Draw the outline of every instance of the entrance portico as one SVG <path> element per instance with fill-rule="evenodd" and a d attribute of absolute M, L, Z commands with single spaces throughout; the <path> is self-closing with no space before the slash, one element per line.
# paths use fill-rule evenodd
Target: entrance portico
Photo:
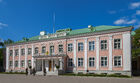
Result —
<path fill-rule="evenodd" d="M 63 73 L 65 71 L 64 68 L 64 60 L 66 57 L 66 55 L 46 55 L 42 56 L 44 55 L 40 55 L 38 56 L 34 56 L 35 60 L 35 66 L 37 74 L 43 74 L 44 70 L 46 70 L 46 74 L 49 75 L 58 75 L 59 73 Z M 58 69 L 56 68 L 59 67 Z"/>

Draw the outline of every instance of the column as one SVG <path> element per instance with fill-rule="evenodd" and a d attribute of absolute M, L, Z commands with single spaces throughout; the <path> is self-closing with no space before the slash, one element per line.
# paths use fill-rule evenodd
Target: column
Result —
<path fill-rule="evenodd" d="M 84 58 L 85 64 L 85 71 L 87 71 L 87 38 L 85 38 L 85 43 L 84 47 L 85 45 L 84 50 L 84 56 L 85 60 Z"/>
<path fill-rule="evenodd" d="M 21 67 L 21 63 L 20 65 L 21 59 L 20 61 L 21 53 L 21 49 L 19 45 L 19 57 L 18 64 L 19 70 Z"/>
<path fill-rule="evenodd" d="M 14 69 L 15 63 L 14 56 L 15 58 L 15 54 L 14 45 L 13 47 L 13 71 Z"/>
<path fill-rule="evenodd" d="M 8 71 L 9 67 L 9 47 L 6 47 L 6 71 Z"/>
<path fill-rule="evenodd" d="M 131 36 L 130 32 L 128 33 L 124 33 L 123 36 L 123 70 L 126 71 L 131 71 Z"/>
<path fill-rule="evenodd" d="M 27 45 L 25 45 L 25 68 L 27 68 Z"/>
<path fill-rule="evenodd" d="M 77 52 L 76 45 L 76 40 L 74 40 L 74 51 L 73 49 L 74 53 L 74 70 L 76 71 L 77 70 L 76 61 L 77 57 L 76 59 L 76 50 Z"/>
<path fill-rule="evenodd" d="M 100 62 L 99 57 L 99 37 L 96 37 L 96 70 L 99 70 L 99 60 Z"/>
<path fill-rule="evenodd" d="M 112 35 L 110 35 L 109 38 L 109 70 L 112 70 L 112 63 L 113 65 L 112 60 Z"/>
<path fill-rule="evenodd" d="M 43 62 L 43 58 L 42 61 L 42 72 L 44 72 L 43 69 L 44 71 Z"/>
<path fill-rule="evenodd" d="M 32 65 L 33 69 L 35 65 L 34 62 L 34 57 L 33 59 L 34 53 L 34 45 L 32 43 Z"/>

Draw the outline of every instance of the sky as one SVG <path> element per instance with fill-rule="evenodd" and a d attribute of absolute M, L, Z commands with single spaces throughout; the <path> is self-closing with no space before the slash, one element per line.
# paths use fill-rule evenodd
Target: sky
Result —
<path fill-rule="evenodd" d="M 15 41 L 21 40 L 24 37 L 30 38 L 31 37 L 39 35 L 40 31 L 45 31 L 48 33 L 52 33 L 53 31 L 53 26 L 54 22 L 53 21 L 53 16 L 55 12 L 55 31 L 61 29 L 70 28 L 74 30 L 74 29 L 87 28 L 89 24 L 90 25 L 95 26 L 105 25 L 120 26 L 134 26 L 135 30 L 136 29 L 140 26 L 140 1 L 138 0 L 0 0 L 0 39 L 5 40 L 9 38 Z"/>

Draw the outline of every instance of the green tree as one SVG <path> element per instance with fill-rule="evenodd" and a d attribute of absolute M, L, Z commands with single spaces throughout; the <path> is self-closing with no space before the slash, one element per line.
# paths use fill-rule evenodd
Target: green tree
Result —
<path fill-rule="evenodd" d="M 133 58 L 138 57 L 136 56 L 140 55 L 140 28 L 139 28 L 135 30 L 135 35 L 132 36 L 132 54 Z"/>

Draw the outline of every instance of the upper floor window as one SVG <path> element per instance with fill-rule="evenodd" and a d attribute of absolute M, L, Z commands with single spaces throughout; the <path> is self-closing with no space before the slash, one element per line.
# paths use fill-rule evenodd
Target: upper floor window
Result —
<path fill-rule="evenodd" d="M 84 47 L 82 42 L 80 43 L 78 43 L 78 51 L 83 51 L 84 48 L 82 47 Z"/>
<path fill-rule="evenodd" d="M 62 54 L 63 50 L 63 45 L 59 45 L 59 52 L 61 52 Z"/>
<path fill-rule="evenodd" d="M 35 49 L 35 54 L 38 54 L 38 50 L 39 50 L 37 46 Z"/>
<path fill-rule="evenodd" d="M 89 60 L 89 67 L 94 67 L 95 62 L 95 58 L 94 57 L 90 57 Z"/>
<path fill-rule="evenodd" d="M 101 40 L 101 50 L 106 50 L 107 48 L 107 40 Z"/>
<path fill-rule="evenodd" d="M 95 50 L 94 49 L 94 44 L 95 46 L 94 41 L 90 41 L 89 44 L 89 51 Z"/>
<path fill-rule="evenodd" d="M 25 55 L 25 49 L 23 49 L 25 48 L 21 49 L 21 55 Z"/>
<path fill-rule="evenodd" d="M 68 44 L 68 51 L 71 52 L 73 51 L 73 44 L 71 43 L 72 44 Z"/>
<path fill-rule="evenodd" d="M 44 45 L 42 48 L 42 53 L 45 53 L 46 51 L 46 47 Z"/>
<path fill-rule="evenodd" d="M 83 58 L 78 58 L 78 65 L 79 67 L 83 67 Z"/>
<path fill-rule="evenodd" d="M 73 65 L 73 60 L 74 59 L 70 58 L 68 60 L 68 66 L 72 67 Z"/>
<path fill-rule="evenodd" d="M 50 54 L 54 53 L 54 46 L 50 46 Z"/>
<path fill-rule="evenodd" d="M 24 60 L 22 60 L 21 63 L 21 67 L 24 67 Z"/>
<path fill-rule="evenodd" d="M 14 55 L 13 54 L 13 50 L 10 50 L 10 56 Z"/>
<path fill-rule="evenodd" d="M 119 39 L 114 39 L 114 49 L 120 49 L 121 47 L 121 40 Z"/>
<path fill-rule="evenodd" d="M 33 52 L 31 50 L 33 49 L 29 48 L 28 49 L 28 55 L 29 55 Z"/>
<path fill-rule="evenodd" d="M 114 56 L 114 66 L 119 67 L 121 66 L 121 56 Z"/>
<path fill-rule="evenodd" d="M 15 67 L 18 67 L 18 61 L 15 61 Z"/>
<path fill-rule="evenodd" d="M 13 61 L 9 61 L 9 67 L 12 67 L 13 63 Z"/>
<path fill-rule="evenodd" d="M 18 49 L 16 49 L 15 52 L 15 56 L 18 56 L 19 54 Z"/>
<path fill-rule="evenodd" d="M 107 65 L 107 57 L 101 57 L 101 65 L 102 67 L 106 67 Z"/>

